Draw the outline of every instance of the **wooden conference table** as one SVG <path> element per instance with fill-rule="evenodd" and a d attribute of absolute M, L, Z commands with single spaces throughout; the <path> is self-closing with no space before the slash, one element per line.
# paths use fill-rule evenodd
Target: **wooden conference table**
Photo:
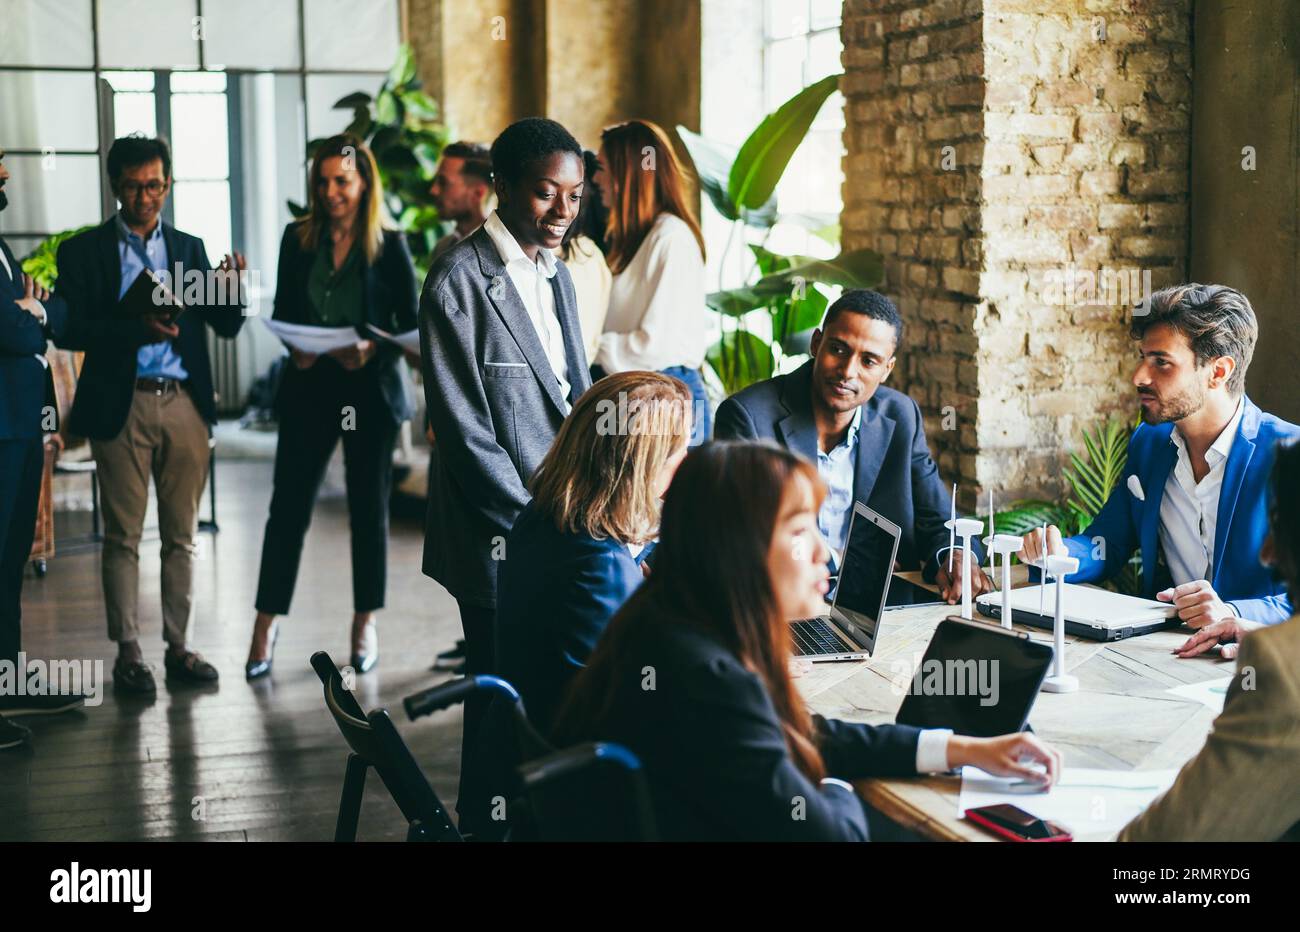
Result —
<path fill-rule="evenodd" d="M 1191 659 L 1179 659 L 1170 652 L 1188 638 L 1190 629 L 1179 627 L 1107 644 L 1067 636 L 1066 668 L 1080 679 L 1080 690 L 1069 694 L 1040 693 L 1029 719 L 1037 735 L 1063 752 L 1065 766 L 1118 770 L 1178 769 L 1202 747 L 1216 713 L 1200 703 L 1167 694 L 1169 688 L 1224 677 L 1235 669 L 1213 652 Z M 960 606 L 899 608 L 886 613 L 876 656 L 866 661 L 817 664 L 794 681 L 812 711 L 826 717 L 875 724 L 892 722 L 903 698 L 899 680 L 910 675 L 941 619 L 960 614 Z M 957 817 L 960 777 L 949 775 L 895 779 L 870 779 L 857 782 L 858 791 L 875 809 L 894 822 L 928 840 L 993 842 L 997 838 Z M 1051 631 L 1015 626 L 1050 644 Z M 897 575 L 917 583 L 910 573 Z"/>

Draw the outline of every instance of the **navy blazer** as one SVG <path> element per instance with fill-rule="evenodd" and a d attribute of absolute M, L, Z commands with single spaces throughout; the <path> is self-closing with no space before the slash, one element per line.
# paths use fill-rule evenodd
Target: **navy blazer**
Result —
<path fill-rule="evenodd" d="M 598 540 L 584 533 L 561 531 L 530 502 L 521 512 L 507 540 L 497 580 L 497 671 L 521 693 L 530 721 L 543 732 L 548 732 L 569 681 L 582 669 L 611 617 L 641 583 L 644 574 L 626 546 L 611 539 Z"/>
<path fill-rule="evenodd" d="M 933 581 L 938 571 L 938 554 L 948 548 L 949 531 L 945 526 L 952 502 L 930 454 L 919 407 L 911 397 L 882 385 L 863 406 L 856 452 L 856 470 L 853 497 L 902 528 L 897 559 L 903 570 L 922 569 L 925 580 Z M 773 439 L 817 464 L 818 434 L 811 403 L 812 360 L 793 372 L 752 385 L 724 401 L 717 411 L 715 433 L 717 439 Z M 984 552 L 978 541 L 971 541 L 977 564 L 982 563 Z"/>
<path fill-rule="evenodd" d="M 404 233 L 385 229 L 382 251 L 373 265 L 363 263 L 364 324 L 392 334 L 405 333 L 416 329 L 417 297 L 416 274 Z M 315 324 L 315 319 L 308 293 L 308 282 L 317 251 L 301 248 L 296 221 L 286 226 L 280 247 L 273 319 L 296 324 Z M 415 412 L 413 386 L 402 360 L 402 350 L 395 344 L 358 328 L 360 335 L 377 341 L 376 355 L 363 369 L 376 381 L 396 424 L 413 418 Z"/>
<path fill-rule="evenodd" d="M 55 405 L 50 371 L 35 357 L 46 353 L 48 338 L 60 333 L 66 322 L 66 304 L 55 296 L 43 302 L 47 317 L 45 328 L 34 317 L 15 303 L 24 296 L 21 267 L 4 239 L 0 239 L 0 245 L 13 275 L 12 280 L 0 267 L 0 440 L 30 439 L 40 437 L 44 433 L 43 410 L 46 405 Z"/>
<path fill-rule="evenodd" d="M 1262 410 L 1245 397 L 1243 413 L 1225 468 L 1217 511 L 1211 583 L 1217 594 L 1243 618 L 1272 625 L 1289 619 L 1293 610 L 1285 585 L 1258 558 L 1268 530 L 1271 474 L 1278 444 L 1300 439 L 1300 428 Z M 1117 484 L 1101 510 L 1083 534 L 1064 540 L 1069 553 L 1080 560 L 1079 572 L 1069 578 L 1073 582 L 1093 582 L 1110 578 L 1122 570 L 1136 549 L 1141 549 L 1143 596 L 1154 599 L 1157 589 L 1156 571 L 1161 505 L 1167 481 L 1178 458 L 1172 439 L 1173 423 L 1153 425 L 1140 424 L 1129 441 L 1124 481 Z M 1145 498 L 1139 499 L 1128 486 L 1135 475 Z M 1095 541 L 1106 541 L 1099 556 Z"/>
<path fill-rule="evenodd" d="M 138 349 L 153 340 L 143 323 L 124 319 L 118 312 L 122 264 L 115 216 L 103 224 L 70 238 L 60 245 L 57 255 L 57 294 L 67 302 L 69 314 L 66 332 L 55 336 L 57 346 L 86 352 L 68 424 L 71 433 L 92 439 L 108 440 L 116 437 L 126 422 L 135 389 Z M 172 342 L 189 376 L 184 384 L 205 422 L 216 423 L 216 407 L 205 325 L 221 336 L 231 338 L 238 333 L 245 319 L 236 293 L 223 304 L 189 304 L 178 320 L 179 334 Z M 163 223 L 162 232 L 167 254 L 167 272 L 174 274 L 179 263 L 182 277 L 174 283 L 178 295 L 182 294 L 187 272 L 212 270 L 202 240 Z"/>
<path fill-rule="evenodd" d="M 629 645 L 627 669 L 614 674 L 618 692 L 597 734 L 563 735 L 564 739 L 612 740 L 636 752 L 644 765 L 658 827 L 665 840 L 780 841 L 868 840 L 866 814 L 856 794 L 837 785 L 811 782 L 793 763 L 771 697 L 759 676 L 744 666 L 730 650 L 677 618 L 644 619 Z M 849 780 L 878 776 L 914 776 L 919 729 L 909 726 L 852 724 L 813 716 L 828 776 Z"/>

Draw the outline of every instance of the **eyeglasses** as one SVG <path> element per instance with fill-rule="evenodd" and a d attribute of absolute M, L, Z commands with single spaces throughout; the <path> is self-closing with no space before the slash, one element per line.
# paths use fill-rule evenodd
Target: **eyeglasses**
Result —
<path fill-rule="evenodd" d="M 135 182 L 122 182 L 118 187 L 119 192 L 124 198 L 132 199 L 138 196 L 142 191 L 152 198 L 157 198 L 166 188 L 166 182 L 154 180 L 143 184 Z"/>

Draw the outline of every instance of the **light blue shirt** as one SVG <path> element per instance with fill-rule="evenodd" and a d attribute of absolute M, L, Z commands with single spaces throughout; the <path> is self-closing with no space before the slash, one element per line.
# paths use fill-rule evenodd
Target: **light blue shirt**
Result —
<path fill-rule="evenodd" d="M 148 267 L 157 273 L 167 270 L 168 258 L 160 219 L 147 241 L 129 230 L 119 213 L 116 220 L 121 267 L 120 300 L 144 268 L 147 260 Z M 142 345 L 137 352 L 137 377 L 185 380 L 188 374 L 171 340 Z"/>
<path fill-rule="evenodd" d="M 837 571 L 841 562 L 854 502 L 854 485 L 856 473 L 856 454 L 861 416 L 860 406 L 856 411 L 843 440 L 828 453 L 822 451 L 819 443 L 817 451 L 817 466 L 819 475 L 828 490 L 818 514 L 818 527 L 826 543 L 833 551 L 833 559 Z"/>

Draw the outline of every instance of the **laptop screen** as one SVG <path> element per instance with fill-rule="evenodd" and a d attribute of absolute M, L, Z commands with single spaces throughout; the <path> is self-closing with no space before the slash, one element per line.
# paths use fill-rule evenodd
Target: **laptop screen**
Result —
<path fill-rule="evenodd" d="M 864 505 L 855 504 L 831 616 L 846 629 L 845 633 L 869 649 L 873 649 L 893 566 L 900 532 L 897 527 Z"/>
<path fill-rule="evenodd" d="M 913 670 L 906 694 L 895 721 L 923 728 L 949 728 L 962 735 L 989 737 L 1021 731 L 1054 656 L 1052 647 L 986 625 L 949 618 L 940 623 L 917 669 Z"/>

